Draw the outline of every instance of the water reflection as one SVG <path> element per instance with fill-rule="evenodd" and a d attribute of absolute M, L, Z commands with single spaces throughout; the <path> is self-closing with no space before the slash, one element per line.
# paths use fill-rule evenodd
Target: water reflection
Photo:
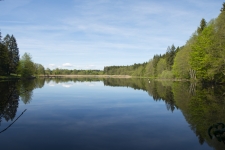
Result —
<path fill-rule="evenodd" d="M 132 79 L 123 80 L 109 79 L 104 79 L 104 84 L 111 86 L 127 86 L 131 87 L 135 89 L 141 89 L 148 92 L 150 96 L 151 96 L 157 101 L 164 100 L 166 105 L 166 108 L 172 112 L 176 109 L 180 109 L 182 112 L 186 120 L 189 124 L 191 129 L 196 135 L 199 139 L 199 143 L 202 145 L 205 141 L 210 146 L 214 147 L 216 149 L 225 149 L 224 145 L 217 140 L 213 139 L 213 140 L 209 137 L 207 133 L 209 126 L 215 123 L 220 122 L 225 122 L 225 116 L 224 118 L 225 110 L 224 108 L 225 104 L 225 87 L 220 85 L 216 86 L 209 85 L 205 86 L 201 85 L 197 85 L 196 83 L 184 82 L 163 82 L 153 81 L 149 84 L 148 80 L 144 79 L 136 79 L 138 80 Z"/>
<path fill-rule="evenodd" d="M 56 78 L 52 79 L 45 79 L 31 80 L 27 82 L 22 81 L 16 82 L 8 82 L 0 83 L 0 92 L 1 96 L 0 107 L 0 123 L 4 118 L 7 122 L 15 120 L 15 116 L 17 111 L 18 106 L 18 102 L 20 99 L 26 104 L 30 103 L 32 99 L 33 91 L 36 88 L 42 88 L 45 83 L 52 85 L 52 83 L 58 84 L 60 83 L 66 87 L 71 87 L 71 83 L 100 81 L 104 83 L 104 86 L 123 87 L 132 88 L 136 90 L 141 90 L 146 91 L 156 102 L 160 101 L 165 103 L 165 108 L 169 111 L 174 114 L 175 110 L 180 110 L 182 113 L 191 130 L 193 131 L 198 138 L 199 143 L 201 144 L 207 143 L 211 147 L 215 149 L 224 149 L 223 138 L 219 138 L 215 132 L 212 132 L 209 137 L 208 129 L 214 124 L 221 122 L 225 122 L 224 114 L 225 112 L 224 108 L 225 104 L 225 87 L 223 86 L 208 85 L 206 86 L 200 85 L 196 83 L 184 82 L 173 82 L 163 81 L 165 82 L 153 81 L 150 82 L 146 79 L 136 79 L 132 78 L 128 79 L 108 78 L 102 78 L 104 79 L 96 78 Z"/>
<path fill-rule="evenodd" d="M 209 137 L 212 139 L 216 138 L 219 142 L 223 142 L 225 145 L 225 134 L 224 136 L 225 131 L 225 127 L 224 123 L 216 123 L 218 124 L 213 124 L 208 130 Z"/>
<path fill-rule="evenodd" d="M 20 116 L 15 119 L 15 118 L 19 104 L 20 99 L 26 104 L 30 102 L 32 99 L 32 93 L 35 88 L 41 88 L 44 86 L 45 80 L 41 79 L 42 80 L 36 79 L 38 80 L 19 81 L 14 81 L 0 82 L 0 93 L 1 97 L 0 102 L 0 126 L 3 120 L 4 120 L 7 122 L 12 122 L 7 128 L 1 131 L 1 132 L 4 131 L 14 123 Z"/>
<path fill-rule="evenodd" d="M 0 93 L 1 97 L 0 104 L 0 124 L 2 121 L 2 119 L 4 119 L 8 122 L 10 120 L 12 121 L 14 118 L 16 114 L 18 106 L 19 96 L 19 92 L 17 86 L 17 82 L 5 82 L 0 84 Z"/>
<path fill-rule="evenodd" d="M 25 104 L 30 103 L 31 99 L 32 101 L 33 90 L 37 88 L 41 88 L 43 87 L 45 83 L 45 79 L 37 79 L 35 80 L 21 81 L 18 83 L 18 87 L 20 92 L 20 97 L 21 99 Z"/>

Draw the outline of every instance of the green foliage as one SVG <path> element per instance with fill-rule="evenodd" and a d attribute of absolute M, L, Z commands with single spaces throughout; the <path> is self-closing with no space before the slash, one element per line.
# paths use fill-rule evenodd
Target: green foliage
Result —
<path fill-rule="evenodd" d="M 211 61 L 212 67 L 210 70 L 215 76 L 214 80 L 215 79 L 218 82 L 225 82 L 225 33 L 225 11 L 222 11 L 218 17 L 215 21 L 215 31 L 213 47 L 211 54 L 210 52 L 211 57 L 213 57 L 215 61 Z"/>
<path fill-rule="evenodd" d="M 0 75 L 2 75 L 10 77 L 10 74 L 13 73 L 21 74 L 22 77 L 30 77 L 35 74 L 37 75 L 40 74 L 44 74 L 44 67 L 40 64 L 33 63 L 29 54 L 25 53 L 20 62 L 19 53 L 19 47 L 18 49 L 16 38 L 12 35 L 11 37 L 8 33 L 4 38 L 2 42 L 1 39 L 0 39 Z M 1 31 L 0 33 L 0 38 L 1 38 Z"/>
<path fill-rule="evenodd" d="M 174 77 L 173 73 L 171 72 L 173 71 L 163 70 L 164 71 L 160 74 L 162 75 L 159 75 L 159 78 L 166 79 L 173 79 Z"/>
<path fill-rule="evenodd" d="M 192 49 L 191 53 L 190 62 L 191 68 L 193 68 L 196 72 L 197 78 L 204 80 L 210 79 L 209 73 L 208 75 L 207 72 L 210 66 L 210 61 L 214 61 L 210 58 L 209 54 L 212 48 L 213 42 L 213 36 L 214 28 L 213 24 L 211 24 L 203 30 L 201 34 L 197 37 L 196 42 L 192 45 Z M 212 77 L 211 78 L 212 80 Z"/>
<path fill-rule="evenodd" d="M 102 75 L 103 73 L 103 71 L 99 70 L 79 70 L 73 69 L 75 70 L 61 69 L 57 68 L 52 70 L 48 68 L 45 70 L 41 70 L 43 71 L 39 74 L 52 75 Z"/>
<path fill-rule="evenodd" d="M 50 68 L 48 68 L 45 70 L 45 74 L 48 75 L 52 75 L 52 70 L 51 72 Z"/>
<path fill-rule="evenodd" d="M 45 73 L 45 68 L 40 64 L 34 63 L 35 73 L 35 75 L 44 75 Z"/>
<path fill-rule="evenodd" d="M 157 65 L 159 61 L 161 56 L 160 55 L 156 55 L 153 57 L 153 61 L 152 64 L 153 62 L 154 72 L 154 77 L 157 77 Z"/>
<path fill-rule="evenodd" d="M 112 66 L 104 67 L 104 74 L 113 75 L 126 75 L 141 76 L 146 76 L 147 72 L 146 74 L 146 70 L 149 70 L 147 69 L 146 69 L 147 63 L 148 62 L 140 64 L 136 64 L 135 62 L 135 64 L 128 66 Z"/>
<path fill-rule="evenodd" d="M 225 3 L 224 1 L 223 6 L 220 11 L 222 12 L 225 11 Z"/>
<path fill-rule="evenodd" d="M 26 53 L 22 56 L 22 57 L 19 63 L 19 66 L 17 71 L 21 74 L 21 77 L 25 78 L 29 78 L 33 76 L 35 73 L 35 66 L 32 60 L 32 58 L 30 54 Z"/>
<path fill-rule="evenodd" d="M 7 34 L 3 41 L 3 44 L 7 47 L 8 51 L 8 57 L 9 59 L 8 63 L 8 67 L 7 74 L 9 75 L 11 73 L 16 73 L 17 68 L 19 64 L 19 51 L 15 37 L 13 35 L 11 36 Z"/>
<path fill-rule="evenodd" d="M 8 56 L 8 50 L 6 46 L 1 43 L 0 44 L 0 75 L 6 75 L 7 74 L 8 66 L 9 59 Z"/>
<path fill-rule="evenodd" d="M 204 29 L 205 28 L 207 24 L 204 18 L 203 18 L 200 23 L 200 27 L 198 27 L 197 32 L 199 34 L 201 34 Z"/>
<path fill-rule="evenodd" d="M 176 55 L 175 59 L 174 60 L 173 69 L 172 71 L 175 77 L 176 78 L 185 79 L 189 79 L 190 77 L 189 73 L 190 69 L 189 61 L 190 57 L 190 53 L 191 49 L 190 45 L 186 44 L 188 45 L 186 45 L 181 49 L 180 50 Z"/>
<path fill-rule="evenodd" d="M 153 60 L 151 59 L 147 64 L 145 70 L 146 70 L 145 75 L 145 76 L 153 78 L 154 76 L 154 71 Z"/>
<path fill-rule="evenodd" d="M 167 48 L 167 51 L 165 55 L 167 67 L 167 70 L 171 70 L 172 68 L 172 66 L 174 62 L 174 58 L 176 53 L 176 49 L 174 45 L 172 45 L 170 49 L 170 47 Z"/>
<path fill-rule="evenodd" d="M 156 68 L 157 72 L 157 76 L 160 76 L 163 71 L 167 69 L 167 67 L 166 60 L 164 58 L 160 58 L 159 62 L 158 63 Z"/>

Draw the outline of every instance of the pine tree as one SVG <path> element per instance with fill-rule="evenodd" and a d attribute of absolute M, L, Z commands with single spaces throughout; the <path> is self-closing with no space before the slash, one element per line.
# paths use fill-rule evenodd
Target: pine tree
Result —
<path fill-rule="evenodd" d="M 1 32 L 0 30 L 0 43 L 2 43 L 2 39 Z"/>
<path fill-rule="evenodd" d="M 8 65 L 7 74 L 10 75 L 10 73 L 16 73 L 17 68 L 19 63 L 19 51 L 15 37 L 12 35 L 11 37 L 8 33 L 4 39 L 3 44 L 7 47 L 8 51 L 8 56 L 9 60 Z"/>
<path fill-rule="evenodd" d="M 15 73 L 16 73 L 17 68 L 19 63 L 19 48 L 18 48 L 16 40 L 14 36 L 12 35 L 10 39 L 11 43 L 11 47 L 10 48 L 12 52 L 12 72 Z"/>
<path fill-rule="evenodd" d="M 203 18 L 200 23 L 200 27 L 198 27 L 197 32 L 199 34 L 201 34 L 205 27 L 206 27 L 207 23 L 204 18 Z"/>
<path fill-rule="evenodd" d="M 225 1 L 223 4 L 223 9 L 222 7 L 220 11 L 222 12 L 225 11 Z"/>
<path fill-rule="evenodd" d="M 173 62 L 174 64 L 175 51 L 176 49 L 174 45 L 172 45 L 172 46 L 167 48 L 166 57 L 167 70 L 171 70 L 172 68 Z"/>
<path fill-rule="evenodd" d="M 10 61 L 10 55 L 9 51 L 10 39 L 10 35 L 8 34 L 4 37 L 3 42 L 3 44 L 6 46 L 7 50 L 8 55 L 7 53 L 8 57 L 7 69 L 6 72 L 8 76 L 10 73 L 10 63 L 9 65 Z"/>
<path fill-rule="evenodd" d="M 160 55 L 154 55 L 153 60 L 152 64 L 153 62 L 154 73 L 154 77 L 157 77 L 157 65 L 161 57 Z"/>
<path fill-rule="evenodd" d="M 9 60 L 8 59 L 8 50 L 6 46 L 1 43 L 0 44 L 0 74 L 3 75 L 7 74 L 8 64 Z"/>

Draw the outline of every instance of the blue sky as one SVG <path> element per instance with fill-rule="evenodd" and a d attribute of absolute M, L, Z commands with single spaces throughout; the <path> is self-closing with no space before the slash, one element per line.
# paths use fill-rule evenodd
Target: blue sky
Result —
<path fill-rule="evenodd" d="M 0 2 L 0 27 L 3 37 L 7 34 L 12 34 L 16 37 L 21 56 L 26 52 L 31 54 L 34 62 L 42 64 L 46 68 L 48 67 L 52 69 L 56 67 L 70 69 L 103 69 L 104 66 L 121 65 L 130 65 L 136 63 L 142 63 L 150 60 L 156 54 L 162 54 L 166 52 L 167 47 L 173 44 L 177 47 L 184 45 L 199 25 L 202 17 L 209 21 L 219 15 L 223 0 L 56 0 L 5 0 Z"/>

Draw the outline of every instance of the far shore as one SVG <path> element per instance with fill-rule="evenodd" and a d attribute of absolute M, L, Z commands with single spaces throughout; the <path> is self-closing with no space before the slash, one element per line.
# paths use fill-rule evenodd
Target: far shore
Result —
<path fill-rule="evenodd" d="M 132 76 L 126 75 L 39 75 L 39 77 L 50 78 L 82 78 L 86 77 L 99 78 L 132 78 Z"/>

